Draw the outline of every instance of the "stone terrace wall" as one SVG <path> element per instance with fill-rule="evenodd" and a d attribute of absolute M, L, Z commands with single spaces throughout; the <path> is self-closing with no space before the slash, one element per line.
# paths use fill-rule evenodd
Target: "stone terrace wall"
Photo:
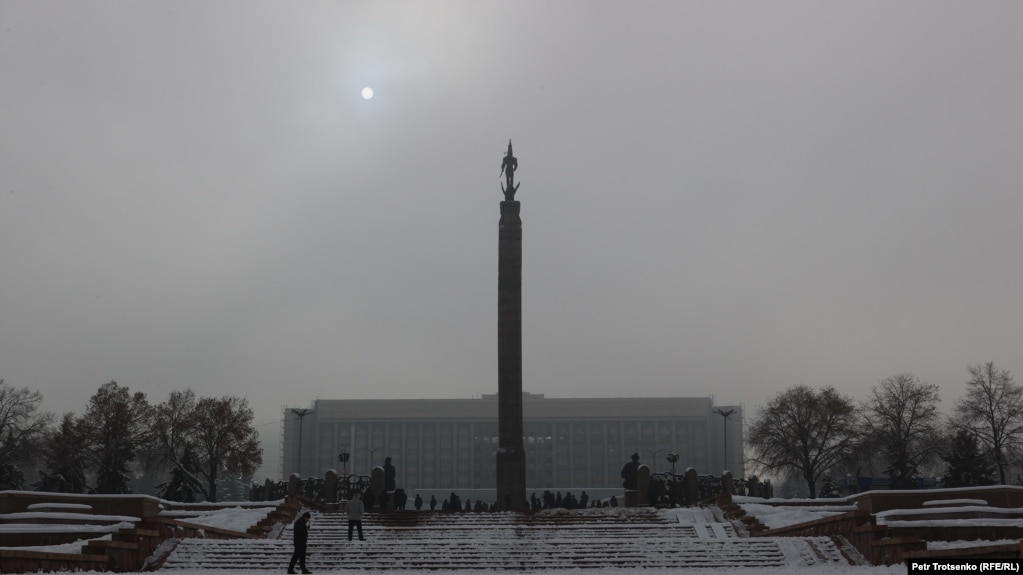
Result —
<path fill-rule="evenodd" d="M 923 502 L 947 499 L 983 499 L 993 507 L 1023 507 L 1023 488 L 1012 486 L 985 487 L 937 490 L 903 491 L 874 491 L 841 499 L 818 499 L 816 505 L 839 502 L 858 503 L 859 510 L 780 528 L 768 529 L 744 516 L 740 507 L 732 502 L 730 496 L 720 496 L 718 503 L 729 517 L 739 519 L 746 523 L 752 536 L 788 537 L 821 536 L 842 536 L 853 544 L 873 565 L 890 565 L 900 563 L 908 558 L 925 559 L 951 556 L 996 559 L 1020 559 L 1023 542 L 1023 528 L 1014 525 L 996 526 L 958 525 L 943 527 L 910 524 L 893 527 L 876 524 L 875 513 L 886 510 L 923 508 Z M 982 540 L 1021 539 L 1021 544 L 996 545 L 945 550 L 926 550 L 926 541 Z M 790 505 L 784 500 L 763 502 L 767 504 Z M 792 505 L 813 505 L 813 502 L 801 501 Z"/>
<path fill-rule="evenodd" d="M 873 514 L 893 509 L 912 509 L 923 508 L 923 502 L 945 499 L 981 499 L 987 502 L 990 507 L 1013 508 L 1023 507 L 1023 487 L 999 485 L 993 486 L 949 489 L 873 491 L 852 495 L 843 499 L 848 503 L 856 503 L 860 509 Z"/>
<path fill-rule="evenodd" d="M 119 515 L 143 518 L 156 516 L 160 510 L 160 500 L 154 497 L 143 495 L 104 495 L 17 491 L 1 491 L 0 496 L 0 514 L 27 512 L 29 505 L 43 503 L 75 503 L 91 505 L 93 514 L 102 515 Z"/>
<path fill-rule="evenodd" d="M 108 563 L 107 555 L 89 555 L 69 554 L 0 549 L 0 573 L 27 573 L 65 571 L 106 571 Z"/>
<path fill-rule="evenodd" d="M 224 529 L 190 523 L 186 520 L 157 516 L 160 503 L 158 499 L 146 496 L 121 495 L 102 496 L 27 492 L 0 492 L 1 509 L 15 509 L 4 513 L 25 511 L 32 503 L 76 503 L 92 505 L 93 513 L 131 515 L 141 518 L 133 528 L 120 530 L 112 535 L 112 540 L 93 540 L 83 545 L 82 554 L 66 553 L 51 553 L 27 550 L 0 550 L 0 573 L 17 573 L 67 571 L 94 571 L 137 572 L 146 567 L 146 562 L 166 539 L 188 537 L 214 539 L 264 538 L 276 522 L 292 519 L 303 504 L 298 498 L 290 497 L 268 512 L 267 517 L 246 534 Z M 71 525 L 68 533 L 40 534 L 14 534 L 26 536 L 24 540 L 18 540 L 17 547 L 56 543 L 55 536 L 79 538 L 83 535 Z"/>

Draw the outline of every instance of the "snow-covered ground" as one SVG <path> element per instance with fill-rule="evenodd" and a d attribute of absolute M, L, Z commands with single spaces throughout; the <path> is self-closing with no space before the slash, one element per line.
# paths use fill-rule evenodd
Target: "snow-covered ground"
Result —
<path fill-rule="evenodd" d="M 905 567 L 901 565 L 886 567 L 830 565 L 801 566 L 755 569 L 757 574 L 764 573 L 771 575 L 805 575 L 809 573 L 831 575 L 886 575 L 905 572 Z M 241 507 L 234 507 L 189 518 L 188 522 L 240 531 L 244 531 L 264 516 L 267 510 Z M 699 523 L 715 521 L 712 510 L 704 508 L 688 508 L 663 511 L 683 523 Z M 240 575 L 238 570 L 160 570 L 167 575 Z M 42 547 L 20 548 L 41 551 L 75 553 L 79 551 L 84 541 L 75 543 Z M 627 570 L 600 568 L 596 569 L 571 569 L 572 575 L 622 575 Z M 465 570 L 424 570 L 401 571 L 407 575 L 467 575 Z M 754 570 L 747 568 L 724 568 L 720 569 L 699 569 L 701 573 L 718 574 L 750 575 Z M 643 575 L 659 575 L 676 574 L 693 569 L 642 569 Z M 564 573 L 564 570 L 545 570 L 532 573 L 545 574 Z M 355 572 L 351 568 L 332 572 L 317 572 L 342 574 Z M 796 523 L 796 512 L 789 512 L 788 518 Z M 353 546 L 351 553 L 358 553 L 358 546 Z M 99 539 L 109 539 L 109 535 L 103 535 Z M 472 540 L 465 542 L 468 547 L 473 544 Z M 807 510 L 806 516 L 815 515 Z"/>
<path fill-rule="evenodd" d="M 907 568 L 903 565 L 884 567 L 864 567 L 832 565 L 809 567 L 753 568 L 707 569 L 682 568 L 674 569 L 647 569 L 637 570 L 643 575 L 678 575 L 682 573 L 716 574 L 735 575 L 815 575 L 819 574 L 830 575 L 904 575 Z M 566 570 L 529 571 L 529 573 L 545 575 L 623 575 L 637 571 L 626 569 L 579 569 L 574 568 Z M 174 571 L 162 570 L 158 573 L 169 575 L 243 575 L 237 570 Z M 402 575 L 468 575 L 472 572 L 465 570 L 429 570 L 401 570 Z M 345 569 L 329 572 L 316 571 L 317 575 L 341 575 L 361 572 L 378 574 L 380 570 L 359 570 Z M 495 575 L 500 572 L 490 571 Z"/>
<path fill-rule="evenodd" d="M 979 525 L 1023 525 L 1023 509 L 989 507 L 986 501 L 977 499 L 950 499 L 924 502 L 924 509 L 903 510 L 897 509 L 876 514 L 877 523 L 892 526 L 941 527 Z M 856 505 L 816 505 L 812 507 L 784 504 L 810 500 L 770 500 L 775 504 L 767 505 L 759 502 L 765 500 L 748 497 L 734 497 L 733 502 L 737 503 L 748 514 L 756 517 L 766 528 L 776 529 L 854 510 Z M 928 550 L 949 549 L 960 549 L 972 547 L 1011 544 L 1018 544 L 1019 540 L 972 540 L 968 541 L 927 541 Z M 935 516 L 955 512 L 981 511 L 994 515 L 1003 514 L 1007 518 L 992 518 L 924 519 L 929 515 Z M 899 521 L 897 517 L 911 514 L 913 519 Z"/>
<path fill-rule="evenodd" d="M 770 529 L 776 529 L 835 515 L 839 515 L 856 509 L 856 505 L 813 506 L 815 507 L 775 505 L 769 505 L 758 503 L 740 502 L 740 506 L 748 515 L 756 517 L 761 524 Z"/>

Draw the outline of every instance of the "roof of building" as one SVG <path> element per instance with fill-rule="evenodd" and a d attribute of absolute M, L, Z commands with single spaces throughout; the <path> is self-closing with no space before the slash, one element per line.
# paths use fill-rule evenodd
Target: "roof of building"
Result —
<path fill-rule="evenodd" d="M 561 420 L 582 419 L 666 419 L 704 418 L 712 413 L 713 400 L 706 397 L 591 398 L 547 398 L 540 394 L 523 393 L 523 419 L 557 419 Z M 497 418 L 498 403 L 496 394 L 486 394 L 479 398 L 458 399 L 321 399 L 316 401 L 315 410 L 320 421 L 329 420 L 447 419 L 492 420 Z"/>

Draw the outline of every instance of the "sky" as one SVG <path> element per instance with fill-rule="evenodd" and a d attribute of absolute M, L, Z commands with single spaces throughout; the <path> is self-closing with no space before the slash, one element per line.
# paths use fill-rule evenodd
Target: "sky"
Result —
<path fill-rule="evenodd" d="M 0 379 L 43 393 L 42 410 L 81 413 L 89 397 L 111 379 L 160 403 L 173 390 L 247 397 L 271 458 L 280 440 L 282 407 L 307 407 L 317 398 L 464 398 L 497 391 L 497 247 L 502 157 L 513 140 L 523 227 L 523 389 L 551 397 L 694 396 L 745 406 L 748 421 L 760 406 L 793 385 L 830 386 L 860 402 L 881 379 L 906 371 L 939 387 L 946 412 L 962 394 L 968 366 L 991 361 L 1023 382 L 1023 8 L 1020 2 L 862 1 L 542 1 L 204 2 L 4 0 L 0 13 Z"/>

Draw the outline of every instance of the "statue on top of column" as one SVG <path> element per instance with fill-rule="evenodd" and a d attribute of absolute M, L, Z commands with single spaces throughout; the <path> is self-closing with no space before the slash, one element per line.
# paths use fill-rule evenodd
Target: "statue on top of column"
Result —
<path fill-rule="evenodd" d="M 514 195 L 518 188 L 518 184 L 514 184 L 514 173 L 517 169 L 518 165 L 517 158 L 513 155 L 511 139 L 509 141 L 507 153 L 502 162 L 501 169 L 501 174 L 505 176 L 507 185 L 502 184 L 502 190 L 505 196 L 506 201 L 513 201 Z"/>

